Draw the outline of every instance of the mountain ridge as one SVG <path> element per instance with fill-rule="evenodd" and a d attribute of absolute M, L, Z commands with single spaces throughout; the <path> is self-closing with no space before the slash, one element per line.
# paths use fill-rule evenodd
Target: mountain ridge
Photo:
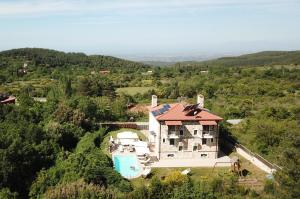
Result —
<path fill-rule="evenodd" d="M 179 65 L 188 66 L 190 65 L 195 66 L 209 66 L 207 67 L 214 66 L 253 66 L 276 65 L 288 65 L 292 64 L 295 65 L 299 65 L 300 63 L 300 51 L 261 51 L 261 52 L 246 54 L 238 56 L 230 56 L 222 57 L 215 59 L 203 61 L 192 61 L 178 62 L 175 64 Z"/>

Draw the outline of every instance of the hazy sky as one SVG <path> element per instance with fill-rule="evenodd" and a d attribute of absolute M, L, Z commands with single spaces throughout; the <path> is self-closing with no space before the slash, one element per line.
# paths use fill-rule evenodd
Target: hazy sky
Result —
<path fill-rule="evenodd" d="M 266 50 L 289 50 L 300 49 L 300 0 L 0 0 L 0 50 L 24 47 L 40 47 L 68 51 L 79 51 L 91 54 L 129 55 L 156 55 L 160 56 L 171 55 L 184 55 L 238 53 Z"/>

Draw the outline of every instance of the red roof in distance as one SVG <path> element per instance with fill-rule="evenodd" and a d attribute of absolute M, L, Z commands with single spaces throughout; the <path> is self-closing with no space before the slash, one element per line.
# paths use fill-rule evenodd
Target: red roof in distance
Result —
<path fill-rule="evenodd" d="M 8 104 L 15 103 L 16 98 L 13 96 L 9 96 L 7 99 L 0 101 L 0 104 Z"/>

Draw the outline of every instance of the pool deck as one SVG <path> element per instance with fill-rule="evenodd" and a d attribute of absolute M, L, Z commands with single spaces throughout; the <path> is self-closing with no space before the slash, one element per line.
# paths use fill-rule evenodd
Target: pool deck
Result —
<path fill-rule="evenodd" d="M 150 155 L 153 159 L 154 160 L 145 165 L 141 163 L 139 159 L 137 157 L 135 152 L 130 152 L 129 150 L 125 150 L 121 152 L 117 150 L 112 153 L 113 160 L 115 155 L 128 156 L 128 155 L 132 156 L 136 156 L 138 166 L 141 168 L 137 175 L 133 176 L 122 176 L 128 179 L 133 179 L 142 176 L 143 172 L 146 167 L 157 168 L 172 168 L 187 167 L 185 168 L 201 167 L 205 168 L 210 167 L 210 168 L 217 167 L 230 167 L 231 165 L 231 159 L 223 153 L 221 153 L 219 158 L 215 159 L 211 158 L 205 158 L 183 159 L 162 159 L 157 161 L 157 157 L 156 159 L 151 153 Z"/>
<path fill-rule="evenodd" d="M 231 161 L 230 157 L 224 155 L 216 159 L 207 158 L 197 159 L 165 159 L 153 162 L 148 165 L 149 166 L 153 168 L 157 168 L 176 167 L 230 167 L 231 165 Z M 125 152 L 119 153 L 121 152 L 117 152 L 112 155 L 135 155 L 135 153 L 133 152 Z M 139 160 L 138 163 L 141 168 L 142 168 L 141 171 L 138 176 L 134 177 L 135 178 L 140 176 L 142 172 L 144 165 L 142 165 Z"/>
<path fill-rule="evenodd" d="M 224 156 L 216 159 L 205 158 L 201 159 L 168 159 L 160 160 L 157 162 L 152 163 L 150 166 L 154 168 L 165 167 L 230 167 L 231 165 L 230 159 L 228 156 Z"/>

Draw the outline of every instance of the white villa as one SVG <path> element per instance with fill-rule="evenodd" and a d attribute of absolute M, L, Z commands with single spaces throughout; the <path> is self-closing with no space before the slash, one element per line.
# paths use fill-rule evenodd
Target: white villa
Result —
<path fill-rule="evenodd" d="M 219 140 L 219 131 L 218 124 L 222 119 L 222 118 L 212 113 L 208 110 L 204 108 L 204 98 L 201 94 L 197 96 L 197 104 L 191 105 L 185 105 L 181 103 L 167 104 L 163 104 L 159 105 L 157 102 L 157 96 L 153 95 L 152 100 L 151 107 L 149 107 L 149 140 L 152 145 L 154 145 L 154 153 L 158 160 L 173 159 L 203 159 L 201 158 L 217 159 L 219 150 L 218 144 Z"/>

